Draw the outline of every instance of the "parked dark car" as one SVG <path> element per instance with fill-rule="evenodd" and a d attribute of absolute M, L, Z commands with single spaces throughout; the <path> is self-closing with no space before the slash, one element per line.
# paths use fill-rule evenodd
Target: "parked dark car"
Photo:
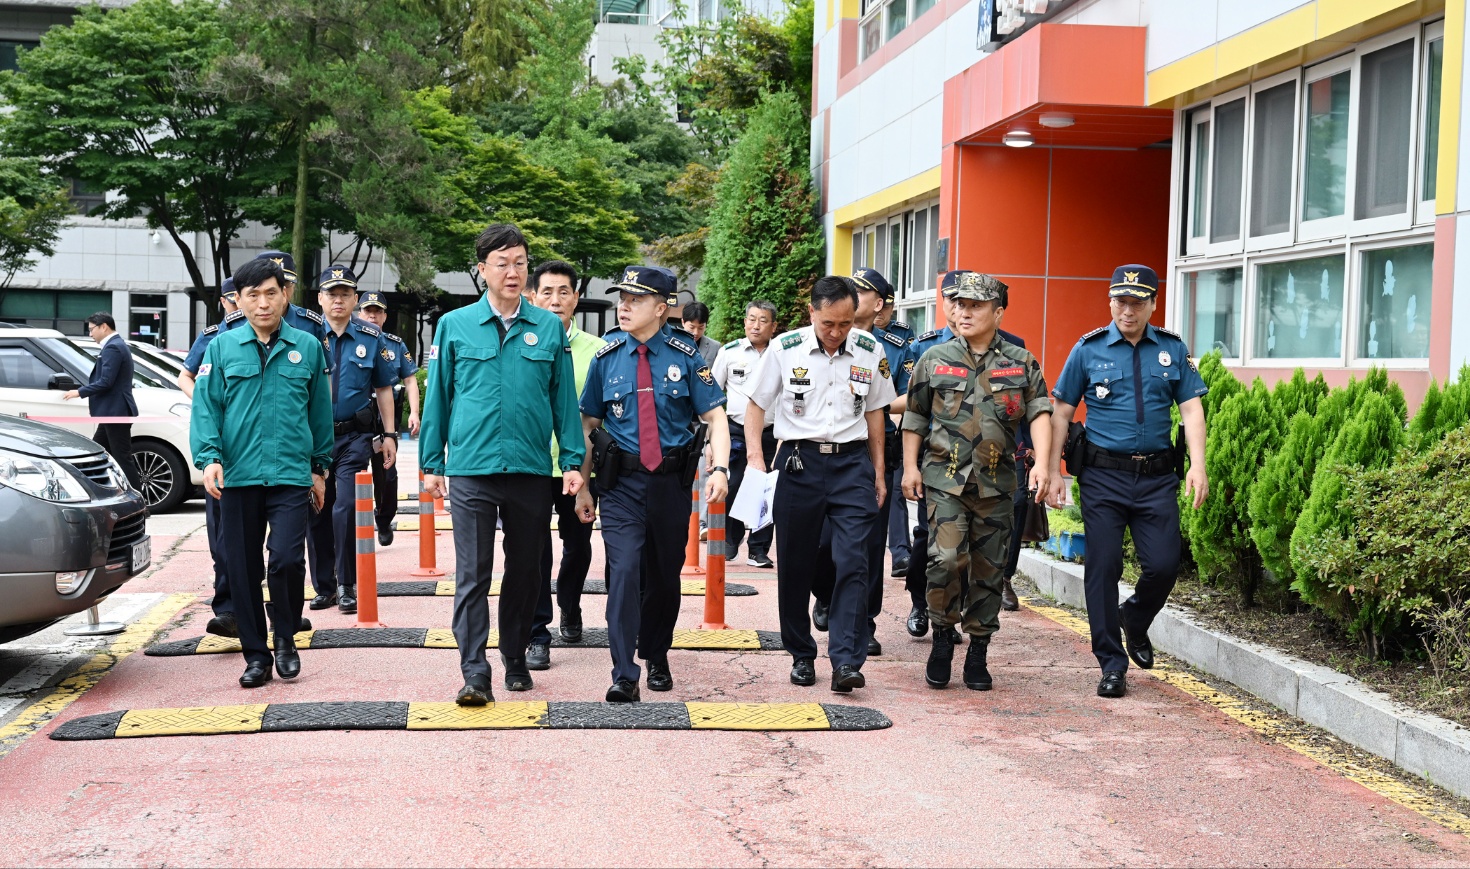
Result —
<path fill-rule="evenodd" d="M 147 506 L 143 496 L 128 486 L 120 466 L 91 439 L 57 426 L 0 414 L 0 644 L 27 636 L 86 609 L 116 591 L 151 563 L 151 540 L 146 530 Z"/>

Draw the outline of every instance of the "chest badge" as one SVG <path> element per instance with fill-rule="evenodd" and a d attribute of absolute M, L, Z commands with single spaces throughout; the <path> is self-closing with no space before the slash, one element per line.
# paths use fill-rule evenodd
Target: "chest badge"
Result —
<path fill-rule="evenodd" d="M 292 350 L 286 355 L 292 364 L 300 363 L 302 357 L 299 351 Z"/>
<path fill-rule="evenodd" d="M 1166 367 L 1170 366 L 1172 362 L 1172 358 L 1167 351 L 1159 351 L 1158 360 L 1160 365 Z"/>
<path fill-rule="evenodd" d="M 529 346 L 537 346 L 539 339 L 535 333 L 529 333 L 529 332 L 524 335 L 524 342 Z"/>
<path fill-rule="evenodd" d="M 1095 395 L 1099 400 L 1104 399 L 1110 394 L 1110 390 L 1108 386 L 1104 385 L 1097 385 L 1095 388 Z"/>
<path fill-rule="evenodd" d="M 682 373 L 676 365 L 670 365 L 667 371 L 667 379 L 674 382 L 680 381 L 682 377 Z"/>
<path fill-rule="evenodd" d="M 367 354 L 367 348 L 363 345 L 360 344 L 356 347 L 355 352 L 356 356 L 361 359 L 366 358 Z"/>

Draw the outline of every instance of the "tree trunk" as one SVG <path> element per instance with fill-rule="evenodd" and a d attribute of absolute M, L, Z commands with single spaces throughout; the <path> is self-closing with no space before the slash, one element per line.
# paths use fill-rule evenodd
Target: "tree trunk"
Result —
<path fill-rule="evenodd" d="M 305 239 L 307 215 L 308 147 L 306 124 L 306 119 L 302 118 L 297 158 L 297 184 L 292 236 L 292 254 L 298 268 L 298 280 L 293 301 L 299 305 L 304 304 L 306 281 L 302 280 L 301 270 L 305 269 Z"/>

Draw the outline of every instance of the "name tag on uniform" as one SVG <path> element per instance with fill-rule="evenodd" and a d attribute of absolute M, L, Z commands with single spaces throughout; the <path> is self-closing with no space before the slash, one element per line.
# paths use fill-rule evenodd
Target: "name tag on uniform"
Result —
<path fill-rule="evenodd" d="M 990 371 L 990 377 L 992 380 L 1006 377 L 1019 376 L 1023 376 L 1025 373 L 1024 367 L 1019 366 L 997 369 Z"/>
<path fill-rule="evenodd" d="M 968 368 L 952 366 L 937 366 L 934 372 L 936 376 L 941 376 L 945 375 L 961 377 L 968 377 L 970 372 Z"/>

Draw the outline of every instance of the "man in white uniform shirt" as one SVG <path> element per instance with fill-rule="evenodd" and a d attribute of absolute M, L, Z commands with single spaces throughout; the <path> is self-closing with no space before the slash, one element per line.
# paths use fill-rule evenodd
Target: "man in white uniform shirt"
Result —
<path fill-rule="evenodd" d="M 747 466 L 746 437 L 744 426 L 745 410 L 761 358 L 768 348 L 776 328 L 776 308 L 770 301 L 754 300 L 747 306 L 744 324 L 746 337 L 726 344 L 714 361 L 712 375 L 728 397 L 727 412 L 731 437 L 731 483 L 729 500 L 733 504 L 742 484 Z M 747 565 L 764 568 L 774 567 L 769 555 L 775 525 L 770 525 L 750 535 Z M 734 560 L 746 531 L 744 523 L 732 517 L 726 517 L 726 560 Z M 750 436 L 760 437 L 763 455 L 775 455 L 776 444 L 769 416 L 766 427 Z"/>

